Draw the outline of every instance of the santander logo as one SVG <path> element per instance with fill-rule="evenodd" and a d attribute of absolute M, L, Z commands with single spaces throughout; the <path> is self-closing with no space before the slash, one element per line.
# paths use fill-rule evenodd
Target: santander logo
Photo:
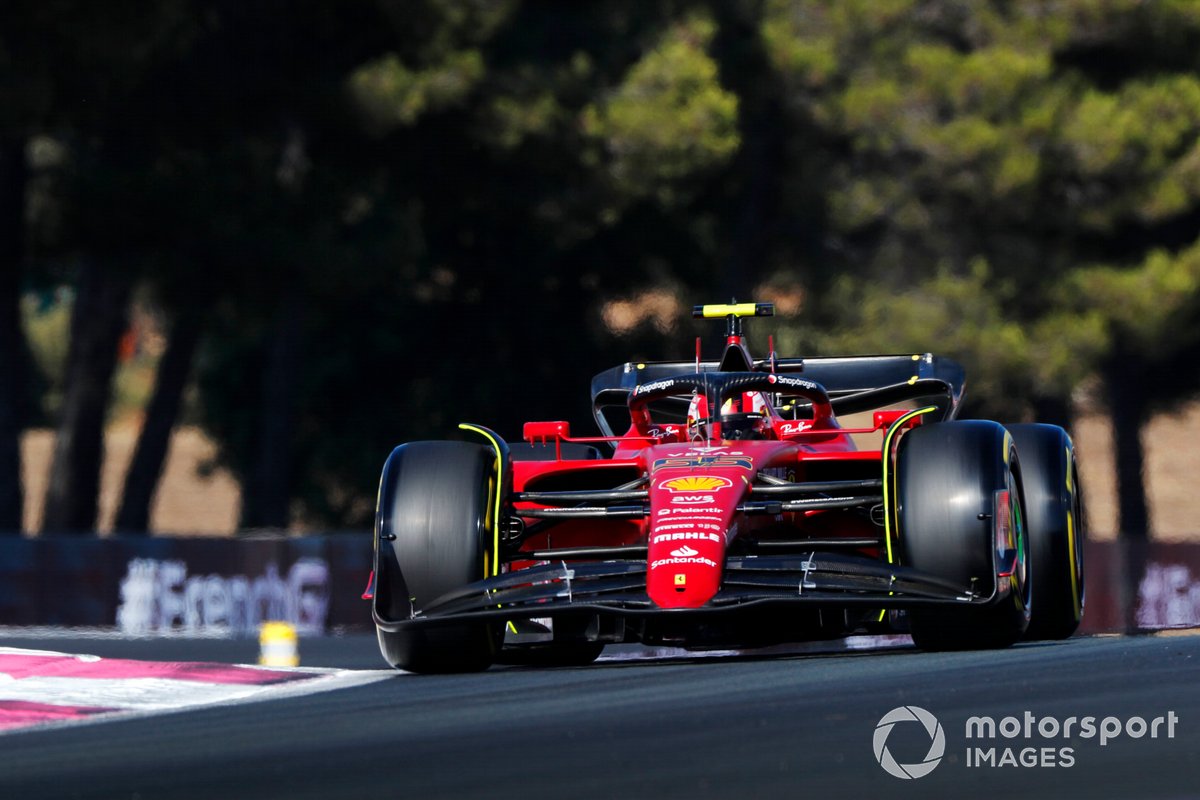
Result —
<path fill-rule="evenodd" d="M 690 558 L 699 555 L 699 552 L 689 546 L 685 545 L 675 550 L 671 551 L 670 555 L 675 558 Z"/>

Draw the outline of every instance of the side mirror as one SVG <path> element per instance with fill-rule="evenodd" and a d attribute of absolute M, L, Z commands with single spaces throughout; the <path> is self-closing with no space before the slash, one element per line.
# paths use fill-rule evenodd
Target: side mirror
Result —
<path fill-rule="evenodd" d="M 523 427 L 523 437 L 525 441 L 531 444 L 539 442 L 545 443 L 549 440 L 555 440 L 566 439 L 570 437 L 570 427 L 568 421 L 545 421 L 541 422 L 526 422 Z"/>
<path fill-rule="evenodd" d="M 909 408 L 896 410 L 876 411 L 873 415 L 875 430 L 886 430 L 902 417 L 910 412 Z M 906 425 L 910 427 L 915 427 L 923 422 L 923 416 L 914 416 Z"/>

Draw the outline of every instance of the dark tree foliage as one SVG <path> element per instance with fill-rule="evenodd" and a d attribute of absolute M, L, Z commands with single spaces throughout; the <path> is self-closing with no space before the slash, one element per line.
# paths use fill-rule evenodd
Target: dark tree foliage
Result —
<path fill-rule="evenodd" d="M 84 533 L 94 531 L 100 483 L 100 468 L 103 458 L 104 423 L 119 338 L 128 325 L 126 313 L 131 289 L 130 276 L 102 262 L 87 262 L 81 269 L 71 327 L 71 342 L 67 357 L 66 389 L 49 478 L 42 529 L 48 533 Z"/>
<path fill-rule="evenodd" d="M 940 349 L 963 358 L 972 378 L 972 412 L 1005 418 L 1050 414 L 1049 421 L 1069 423 L 1070 395 L 1089 375 L 1109 384 L 1095 396 L 1109 407 L 1117 442 L 1122 532 L 1138 538 L 1148 533 L 1140 433 L 1150 411 L 1192 397 L 1200 384 L 1193 360 L 1200 264 L 1195 254 L 1200 206 L 1200 79 L 1200 12 L 1191 4 L 998 3 L 910 2 L 885 5 L 851 2 L 768 2 L 763 31 L 772 59 L 787 84 L 791 114 L 817 122 L 824 135 L 827 258 L 840 272 L 822 307 L 795 336 L 817 349 Z"/>
<path fill-rule="evenodd" d="M 167 344 L 157 371 L 153 393 L 148 403 L 142 429 L 124 482 L 114 527 L 116 533 L 139 535 L 149 532 L 151 508 L 170 442 L 170 434 L 177 420 L 193 362 L 203 330 L 203 307 L 182 312 L 170 330 Z"/>
<path fill-rule="evenodd" d="M 171 431 L 181 418 L 203 426 L 244 488 L 243 528 L 369 525 L 379 465 L 399 441 L 455 436 L 458 421 L 477 421 L 515 439 L 525 419 L 567 418 L 582 433 L 592 429 L 586 393 L 592 373 L 623 360 L 690 356 L 688 305 L 732 297 L 778 301 L 781 350 L 805 353 L 936 350 L 967 362 L 975 413 L 1068 422 L 1077 389 L 1097 379 L 1115 421 L 1124 530 L 1147 533 L 1139 428 L 1149 413 L 1195 395 L 1200 344 L 1200 180 L 1200 17 L 1188 4 L 810 0 L 618 0 L 580 4 L 539 0 L 124 0 L 114 3 L 12 1 L 0 8 L 0 383 L 0 531 L 16 531 L 22 513 L 17 448 L 28 381 L 18 303 L 29 286 L 70 285 L 75 303 L 47 530 L 91 530 L 114 352 L 133 295 L 163 318 L 167 343 L 117 517 L 119 531 L 144 534 Z M 35 143 L 61 155 L 40 167 L 27 157 Z"/>

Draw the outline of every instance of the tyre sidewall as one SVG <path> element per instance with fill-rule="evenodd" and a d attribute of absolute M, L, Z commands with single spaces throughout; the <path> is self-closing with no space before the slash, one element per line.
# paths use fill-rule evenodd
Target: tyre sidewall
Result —
<path fill-rule="evenodd" d="M 490 564 L 489 516 L 493 454 L 484 447 L 462 442 L 414 442 L 397 447 L 386 462 L 381 481 L 376 520 L 376 592 L 374 612 L 378 623 L 403 623 L 447 593 L 486 577 Z M 498 623 L 474 623 L 443 626 L 407 625 L 391 631 L 376 626 L 382 655 L 394 667 L 419 672 L 451 672 L 484 669 L 491 664 L 504 634 Z"/>
<path fill-rule="evenodd" d="M 378 583 L 396 590 L 380 611 L 385 620 L 407 619 L 443 594 L 485 577 L 488 500 L 487 494 L 488 450 L 464 442 L 416 442 L 396 447 L 384 468 L 378 509 L 376 545 L 380 550 Z"/>
<path fill-rule="evenodd" d="M 1023 504 L 1020 463 L 1013 442 L 1004 427 L 994 422 L 973 420 L 936 423 L 907 431 L 898 445 L 896 467 L 896 513 L 900 563 L 973 590 L 977 595 L 997 594 L 993 605 L 918 609 L 908 612 L 913 635 L 921 646 L 936 649 L 1007 646 L 1017 640 L 1027 627 L 1033 603 L 1031 576 L 1035 567 L 1028 557 L 1027 542 L 1018 542 L 1017 550 L 1024 548 L 1024 579 L 997 578 L 994 519 L 996 491 L 1008 490 L 1013 503 L 1013 526 L 1021 525 Z M 1012 580 L 1008 593 L 998 591 L 998 580 Z M 1022 537 L 1014 530 L 1015 541 Z"/>

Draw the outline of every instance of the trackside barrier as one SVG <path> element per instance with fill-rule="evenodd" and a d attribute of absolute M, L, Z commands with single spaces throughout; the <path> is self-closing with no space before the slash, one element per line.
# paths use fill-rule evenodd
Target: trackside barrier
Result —
<path fill-rule="evenodd" d="M 300 635 L 312 635 L 343 627 L 368 629 L 370 623 L 369 610 L 359 597 L 371 567 L 370 533 L 360 532 L 306 537 L 262 536 L 225 539 L 52 537 L 0 540 L 0 626 L 114 627 L 128 635 L 193 635 L 257 637 L 261 623 L 275 621 L 290 624 Z"/>
<path fill-rule="evenodd" d="M 1200 626 L 1200 544 L 1178 543 L 1108 541 L 1088 543 L 1085 550 L 1086 566 L 1086 609 L 1082 630 L 1086 632 L 1131 632 Z"/>
<path fill-rule="evenodd" d="M 0 538 L 0 626 L 52 626 L 112 628 L 131 635 L 193 635 L 256 638 L 263 622 L 285 622 L 303 636 L 338 630 L 370 630 L 369 606 L 360 599 L 371 567 L 370 534 L 363 532 L 298 537 L 182 538 L 110 538 L 54 536 L 34 538 Z M 1086 549 L 1087 567 L 1085 632 L 1129 631 L 1200 626 L 1200 544 L 1089 542 Z"/>

